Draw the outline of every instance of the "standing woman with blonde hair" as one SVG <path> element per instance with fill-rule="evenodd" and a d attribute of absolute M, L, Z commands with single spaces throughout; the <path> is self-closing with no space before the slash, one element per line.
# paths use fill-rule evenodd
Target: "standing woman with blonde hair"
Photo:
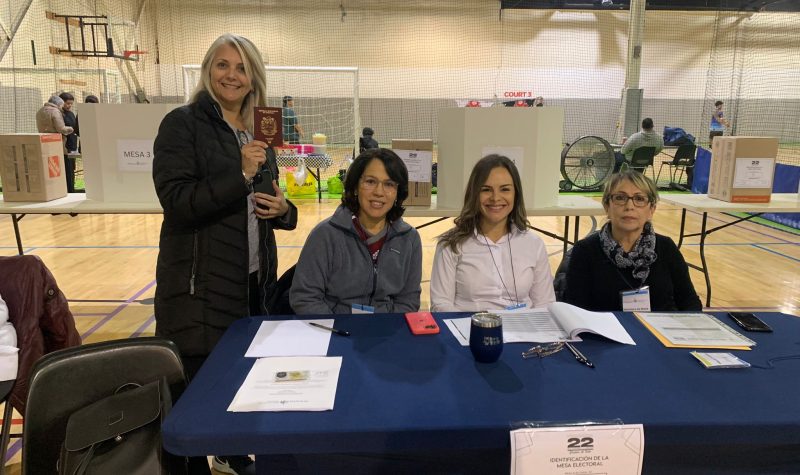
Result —
<path fill-rule="evenodd" d="M 555 300 L 552 275 L 543 241 L 530 230 L 526 214 L 520 177 L 514 163 L 505 156 L 489 155 L 478 161 L 472 170 L 465 193 L 464 204 L 460 214 L 455 220 L 455 227 L 441 235 L 435 253 L 430 286 L 431 310 L 440 312 L 494 310 L 543 307 Z"/>
<path fill-rule="evenodd" d="M 214 41 L 202 62 L 201 79 L 188 104 L 172 111 L 162 121 L 154 146 L 153 177 L 157 194 L 164 211 L 156 274 L 157 286 L 155 300 L 156 334 L 170 339 L 178 345 L 188 376 L 193 376 L 227 328 L 237 319 L 267 313 L 265 306 L 277 279 L 277 252 L 273 229 L 294 229 L 297 221 L 296 208 L 286 200 L 277 184 L 278 169 L 274 153 L 265 143 L 253 139 L 253 107 L 265 105 L 266 76 L 262 56 L 251 40 L 232 34 L 224 34 Z M 252 182 L 258 175 L 273 179 L 274 196 L 253 191 Z M 229 473 L 247 473 L 228 466 Z"/>
<path fill-rule="evenodd" d="M 253 139 L 253 107 L 265 105 L 265 71 L 261 54 L 249 39 L 225 33 L 211 45 L 202 63 L 200 81 L 189 103 L 169 113 L 162 121 L 154 146 L 153 176 L 157 193 L 164 212 L 157 269 L 156 312 L 157 333 L 175 341 L 188 365 L 186 370 L 191 374 L 197 369 L 230 324 L 238 318 L 266 313 L 264 302 L 277 278 L 277 252 L 273 229 L 293 229 L 296 224 L 296 208 L 285 199 L 277 184 L 278 170 L 273 151 L 264 143 Z M 253 192 L 252 182 L 259 175 L 272 175 L 275 196 Z"/>

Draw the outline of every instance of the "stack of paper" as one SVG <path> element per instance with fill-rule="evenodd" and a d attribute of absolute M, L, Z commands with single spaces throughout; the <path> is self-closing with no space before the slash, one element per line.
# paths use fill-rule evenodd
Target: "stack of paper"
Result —
<path fill-rule="evenodd" d="M 228 408 L 230 412 L 277 411 L 316 411 L 333 410 L 342 357 L 326 357 L 331 336 L 331 331 L 309 325 L 308 321 L 296 320 L 263 321 L 244 356 L 258 358 Z M 333 326 L 334 319 L 320 319 L 313 322 L 329 327 Z"/>
<path fill-rule="evenodd" d="M 646 313 L 634 312 L 636 316 L 646 328 L 651 331 L 658 340 L 667 347 L 678 348 L 704 348 L 748 350 L 757 344 L 721 322 L 712 315 L 700 313 Z"/>
<path fill-rule="evenodd" d="M 621 343 L 635 345 L 634 341 L 620 323 L 614 314 L 609 312 L 591 312 L 563 302 L 556 302 L 549 305 L 547 309 L 529 309 L 502 311 L 492 311 L 502 316 L 503 324 L 503 338 L 506 343 L 527 342 L 543 343 L 558 341 L 582 341 L 577 337 L 581 333 L 588 332 L 597 334 Z M 465 318 L 445 320 L 446 325 L 461 344 L 465 346 L 469 345 L 469 337 L 471 322 L 469 317 Z"/>

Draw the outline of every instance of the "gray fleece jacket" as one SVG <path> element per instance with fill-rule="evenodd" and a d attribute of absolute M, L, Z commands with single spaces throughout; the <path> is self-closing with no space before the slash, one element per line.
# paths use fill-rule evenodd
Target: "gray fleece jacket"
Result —
<path fill-rule="evenodd" d="M 374 267 L 366 245 L 359 237 L 354 228 L 350 210 L 340 205 L 331 217 L 318 224 L 309 234 L 298 261 L 290 293 L 290 303 L 296 314 L 351 314 L 351 304 L 373 305 L 376 313 L 401 313 L 419 310 L 420 303 L 422 254 L 421 241 L 417 230 L 400 219 L 389 225 L 385 242 Z"/>

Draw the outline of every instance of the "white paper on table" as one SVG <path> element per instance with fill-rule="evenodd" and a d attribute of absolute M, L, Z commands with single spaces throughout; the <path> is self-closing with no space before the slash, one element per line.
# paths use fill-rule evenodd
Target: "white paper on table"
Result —
<path fill-rule="evenodd" d="M 248 374 L 227 410 L 231 412 L 283 411 L 322 411 L 333 410 L 338 379 L 343 357 L 274 357 L 258 359 Z M 295 381 L 280 380 L 279 373 L 300 372 L 307 373 L 307 379 Z"/>
<path fill-rule="evenodd" d="M 565 475 L 569 474 L 592 475 L 641 475 L 644 447 L 644 433 L 642 424 L 619 425 L 528 428 L 511 431 L 511 475 Z"/>
<path fill-rule="evenodd" d="M 321 319 L 317 320 L 297 320 L 263 321 L 244 356 L 247 357 L 300 356 L 326 356 L 331 336 L 330 331 L 312 326 L 307 323 L 311 321 L 327 327 L 333 327 L 334 319 Z"/>
<path fill-rule="evenodd" d="M 576 342 L 582 340 L 578 338 L 569 339 L 568 335 L 558 324 L 546 309 L 526 309 L 522 310 L 495 311 L 491 312 L 502 316 L 503 324 L 503 339 L 505 343 L 529 342 L 542 343 L 567 340 Z M 471 317 L 455 319 L 445 319 L 444 322 L 447 327 L 462 346 L 468 346 L 471 326 Z"/>
<path fill-rule="evenodd" d="M 756 342 L 746 337 L 724 324 L 712 315 L 700 313 L 637 313 L 638 316 L 646 322 L 672 344 L 703 347 L 704 346 L 739 346 L 744 347 L 755 346 Z"/>
<path fill-rule="evenodd" d="M 535 308 L 533 309 L 511 310 L 494 311 L 501 316 L 503 321 L 503 332 L 504 342 L 511 343 L 522 342 L 545 343 L 559 341 L 569 341 L 578 342 L 582 340 L 576 336 L 572 339 L 547 308 Z"/>

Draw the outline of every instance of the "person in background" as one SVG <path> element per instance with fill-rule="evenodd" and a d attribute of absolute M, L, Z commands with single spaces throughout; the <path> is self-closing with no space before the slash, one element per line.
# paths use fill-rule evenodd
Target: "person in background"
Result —
<path fill-rule="evenodd" d="M 672 239 L 655 233 L 652 222 L 658 200 L 657 188 L 651 179 L 634 170 L 627 170 L 612 176 L 605 186 L 602 201 L 608 220 L 599 231 L 577 242 L 572 249 L 567 271 L 565 297 L 566 302 L 591 311 L 629 311 L 633 309 L 623 292 L 639 291 L 639 297 L 645 300 L 650 311 L 702 311 L 702 305 L 690 278 L 687 264 Z"/>
<path fill-rule="evenodd" d="M 362 136 L 360 139 L 360 153 L 368 149 L 372 149 L 379 148 L 379 144 L 373 137 L 374 133 L 373 129 L 369 127 L 365 127 L 362 132 Z"/>
<path fill-rule="evenodd" d="M 346 174 L 342 202 L 331 217 L 318 224 L 310 233 L 300 254 L 290 292 L 291 306 L 297 314 L 314 314 L 319 315 L 361 313 L 401 313 L 418 311 L 420 304 L 422 265 L 422 244 L 417 230 L 402 219 L 403 209 L 402 204 L 408 195 L 408 172 L 402 160 L 391 150 L 379 148 L 366 150 L 355 159 Z"/>
<path fill-rule="evenodd" d="M 64 154 L 65 164 L 65 172 L 67 184 L 67 190 L 69 194 L 75 192 L 75 167 L 76 161 L 75 157 L 68 154 L 78 152 L 78 126 L 76 116 L 72 109 L 74 102 L 74 95 L 63 91 L 59 96 L 64 102 L 62 109 L 64 124 L 73 128 L 73 132 L 65 137 L 64 145 L 66 154 Z"/>
<path fill-rule="evenodd" d="M 301 139 L 304 139 L 304 130 L 300 124 L 293 108 L 294 104 L 292 96 L 283 96 L 283 130 L 284 142 L 292 144 L 299 144 Z"/>
<path fill-rule="evenodd" d="M 710 145 L 713 149 L 713 142 L 715 137 L 724 135 L 724 128 L 731 126 L 728 120 L 724 118 L 723 101 L 719 100 L 715 102 L 715 109 L 712 113 L 709 136 Z"/>
<path fill-rule="evenodd" d="M 94 95 L 87 95 L 84 100 L 84 103 L 99 103 L 99 99 Z M 80 136 L 79 118 L 76 114 L 76 122 L 75 131 L 79 138 Z M 78 147 L 78 151 L 80 154 L 81 150 L 81 145 L 79 142 Z"/>
<path fill-rule="evenodd" d="M 65 137 L 73 133 L 75 129 L 71 126 L 67 126 L 64 122 L 64 117 L 62 113 L 62 108 L 64 104 L 64 100 L 57 95 L 53 95 L 48 100 L 36 113 L 36 119 L 37 129 L 39 133 L 58 133 L 62 135 L 62 143 L 66 141 Z M 65 145 L 64 147 L 64 154 L 67 153 Z"/>
<path fill-rule="evenodd" d="M 265 303 L 273 291 L 277 280 L 277 252 L 274 229 L 292 230 L 296 227 L 297 210 L 284 196 L 277 183 L 278 169 L 274 151 L 264 143 L 253 139 L 253 106 L 266 106 L 266 77 L 262 55 L 250 40 L 233 34 L 224 34 L 213 42 L 202 62 L 200 80 L 188 104 L 169 112 L 161 123 L 154 145 L 153 178 L 157 195 L 164 212 L 156 271 L 155 318 L 157 335 L 168 338 L 178 345 L 188 376 L 194 376 L 227 328 L 238 319 L 267 313 Z M 212 466 L 224 473 L 255 473 L 254 463 L 247 456 L 216 456 Z M 275 195 L 253 192 L 253 180 L 262 175 L 272 175 Z"/>
<path fill-rule="evenodd" d="M 634 153 L 638 149 L 644 147 L 654 147 L 656 155 L 662 151 L 664 145 L 662 136 L 653 130 L 654 124 L 652 118 L 646 118 L 641 122 L 642 130 L 635 133 L 623 141 L 623 144 L 619 152 L 615 152 L 615 162 L 614 173 L 619 172 L 623 163 L 630 163 Z"/>
<path fill-rule="evenodd" d="M 503 155 L 488 155 L 477 162 L 473 168 L 466 188 L 463 207 L 454 227 L 441 235 L 435 252 L 430 284 L 431 310 L 439 312 L 492 310 L 522 308 L 541 308 L 555 301 L 552 275 L 545 246 L 541 238 L 528 229 L 530 224 L 526 216 L 521 180 L 515 164 Z"/>
<path fill-rule="evenodd" d="M 544 105 L 543 98 L 542 96 L 538 96 L 537 98 L 536 96 L 534 103 L 534 107 L 543 107 Z"/>

